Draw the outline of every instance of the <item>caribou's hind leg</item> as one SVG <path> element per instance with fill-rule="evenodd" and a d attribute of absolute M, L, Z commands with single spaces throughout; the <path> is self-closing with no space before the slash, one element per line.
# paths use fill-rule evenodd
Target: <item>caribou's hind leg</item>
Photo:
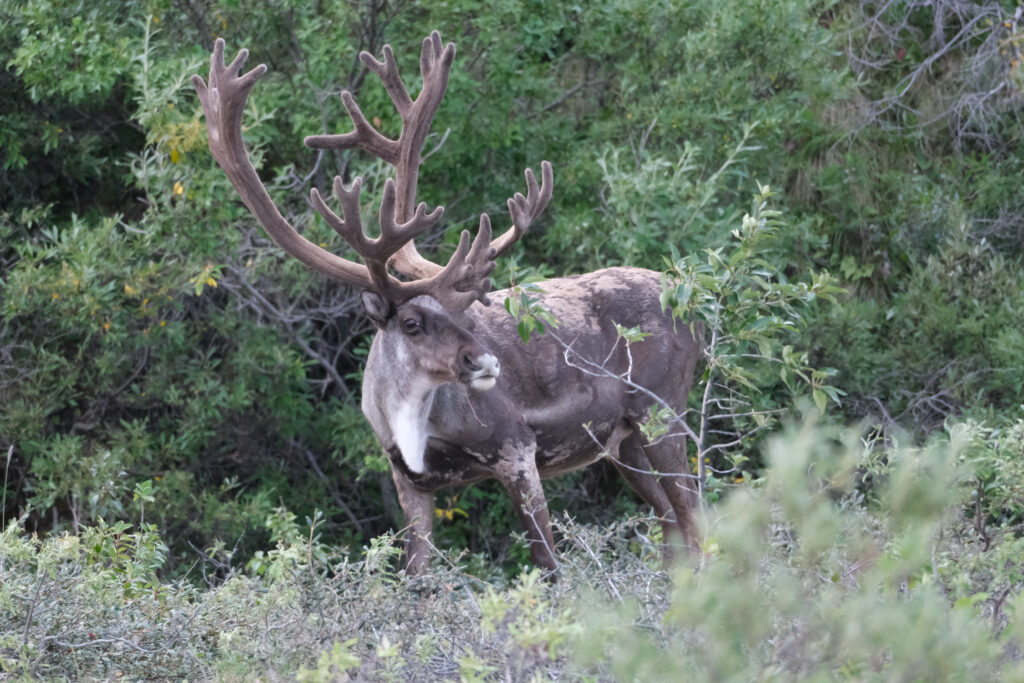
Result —
<path fill-rule="evenodd" d="M 653 467 L 641 447 L 639 434 L 631 433 L 624 441 L 619 444 L 617 453 L 611 452 L 612 462 L 622 476 L 647 504 L 651 505 L 660 521 L 667 536 L 671 529 L 678 528 L 675 513 L 665 493 L 655 475 L 651 474 Z M 666 545 L 666 554 L 670 547 Z"/>
<path fill-rule="evenodd" d="M 614 466 L 635 491 L 651 506 L 662 523 L 675 528 L 676 524 L 675 514 L 665 493 L 652 473 L 653 467 L 640 446 L 642 437 L 634 428 L 625 421 L 614 430 L 605 447 Z"/>
<path fill-rule="evenodd" d="M 653 443 L 641 443 L 640 448 L 655 471 L 665 474 L 657 480 L 675 514 L 678 528 L 685 547 L 695 552 L 700 546 L 700 541 L 695 512 L 698 503 L 694 479 L 690 474 L 686 454 L 686 438 L 680 435 L 674 437 L 664 438 Z"/>
<path fill-rule="evenodd" d="M 617 468 L 634 489 L 652 506 L 661 520 L 666 542 L 665 550 L 667 558 L 671 556 L 671 536 L 678 534 L 686 548 L 696 550 L 699 546 L 699 537 L 694 516 L 696 501 L 693 478 L 689 474 L 685 449 L 685 439 L 681 436 L 664 438 L 654 443 L 644 443 L 644 437 L 636 430 L 619 444 Z"/>

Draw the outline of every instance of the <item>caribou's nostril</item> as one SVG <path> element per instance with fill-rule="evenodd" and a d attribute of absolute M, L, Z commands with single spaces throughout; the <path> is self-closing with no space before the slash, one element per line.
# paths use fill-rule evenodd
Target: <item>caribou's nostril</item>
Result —
<path fill-rule="evenodd" d="M 473 358 L 468 352 L 463 355 L 462 361 L 465 369 L 471 372 L 476 372 L 482 369 L 481 366 L 476 363 Z"/>

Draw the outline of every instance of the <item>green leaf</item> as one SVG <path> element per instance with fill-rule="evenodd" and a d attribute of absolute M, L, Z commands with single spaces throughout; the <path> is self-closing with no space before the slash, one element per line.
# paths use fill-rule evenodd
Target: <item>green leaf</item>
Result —
<path fill-rule="evenodd" d="M 529 341 L 531 330 L 528 321 L 525 319 L 519 322 L 517 326 L 518 333 L 524 343 L 528 343 Z"/>
<path fill-rule="evenodd" d="M 812 389 L 812 396 L 815 404 L 819 410 L 823 413 L 825 412 L 827 405 L 827 397 L 824 392 L 818 389 Z"/>
<path fill-rule="evenodd" d="M 957 599 L 954 605 L 954 609 L 961 610 L 968 610 L 972 608 L 976 605 L 990 598 L 990 594 L 986 592 L 979 592 L 968 596 L 964 596 Z"/>
<path fill-rule="evenodd" d="M 152 494 L 153 488 L 153 482 L 150 478 L 137 484 L 133 492 L 133 501 L 143 500 L 145 502 L 154 502 L 155 499 Z"/>
<path fill-rule="evenodd" d="M 644 333 L 638 326 L 627 328 L 613 321 L 616 330 L 619 337 L 625 339 L 627 343 L 631 343 L 641 341 L 650 335 L 650 333 Z"/>
<path fill-rule="evenodd" d="M 685 306 L 689 301 L 693 292 L 693 286 L 692 282 L 687 282 L 676 287 L 675 298 L 678 306 Z"/>

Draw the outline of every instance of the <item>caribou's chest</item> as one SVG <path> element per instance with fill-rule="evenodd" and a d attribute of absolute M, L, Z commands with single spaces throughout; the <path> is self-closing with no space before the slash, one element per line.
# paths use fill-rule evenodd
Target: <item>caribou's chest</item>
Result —
<path fill-rule="evenodd" d="M 614 428 L 614 421 L 584 425 L 568 423 L 557 427 L 547 426 L 535 434 L 536 448 L 517 440 L 508 442 L 484 441 L 467 446 L 432 435 L 426 442 L 420 471 L 412 471 L 397 445 L 387 449 L 392 465 L 415 485 L 426 490 L 433 490 L 464 485 L 495 477 L 500 470 L 515 466 L 515 462 L 528 457 L 534 459 L 541 477 L 546 478 L 585 467 L 604 456 L 603 447 Z"/>
<path fill-rule="evenodd" d="M 418 472 L 411 470 L 397 447 L 392 447 L 387 451 L 393 467 L 397 469 L 416 486 L 426 490 L 435 490 L 467 484 L 490 478 L 494 476 L 489 468 L 470 454 L 455 446 L 431 439 L 427 444 L 424 454 L 423 470 Z"/>

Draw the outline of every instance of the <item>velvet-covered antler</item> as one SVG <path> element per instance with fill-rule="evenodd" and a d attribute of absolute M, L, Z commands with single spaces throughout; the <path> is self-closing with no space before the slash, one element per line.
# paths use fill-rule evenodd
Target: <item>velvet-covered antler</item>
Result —
<path fill-rule="evenodd" d="M 378 291 L 397 304 L 424 293 L 434 297 L 453 312 L 463 310 L 477 300 L 486 303 L 495 258 L 518 240 L 551 198 L 552 174 L 550 163 L 542 162 L 542 182 L 539 186 L 532 171 L 526 170 L 527 196 L 518 193 L 507 202 L 514 225 L 492 244 L 490 218 L 482 214 L 477 235 L 471 242 L 469 232 L 463 231 L 457 248 L 445 268 L 422 257 L 415 248 L 414 238 L 432 228 L 442 216 L 443 206 L 428 212 L 425 204 L 414 205 L 423 145 L 446 89 L 455 52 L 453 43 L 442 46 L 440 34 L 436 31 L 423 41 L 420 63 L 424 86 L 414 101 L 402 81 L 390 46 L 383 46 L 383 62 L 364 52 L 359 55 L 365 66 L 380 77 L 403 122 L 398 139 L 387 138 L 369 123 L 350 92 L 344 90 L 340 97 L 353 122 L 353 131 L 340 135 L 318 135 L 306 137 L 307 146 L 318 149 L 362 149 L 394 165 L 397 178 L 386 180 L 379 213 L 380 237 L 372 240 L 363 231 L 359 209 L 362 180 L 357 177 L 347 189 L 339 176 L 334 179 L 334 192 L 341 206 L 341 217 L 331 210 L 315 188 L 311 192 L 312 205 L 364 260 L 365 266 L 334 255 L 304 238 L 282 217 L 252 165 L 241 135 L 241 118 L 249 92 L 266 71 L 264 64 L 243 75 L 239 75 L 249 51 L 242 50 L 229 66 L 224 63 L 224 41 L 218 38 L 213 52 L 208 85 L 199 75 L 192 77 L 207 119 L 211 152 L 257 220 L 277 244 L 311 268 L 352 285 Z M 390 274 L 389 267 L 413 280 L 403 282 Z"/>

